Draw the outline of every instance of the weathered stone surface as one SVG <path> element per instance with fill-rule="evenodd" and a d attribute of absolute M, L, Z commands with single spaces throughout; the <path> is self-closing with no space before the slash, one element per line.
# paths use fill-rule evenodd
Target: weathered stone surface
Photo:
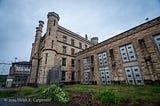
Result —
<path fill-rule="evenodd" d="M 108 68 L 110 72 L 110 77 L 112 82 L 128 83 L 127 82 L 125 71 L 124 72 L 125 67 L 138 66 L 140 67 L 140 71 L 143 79 L 146 81 L 150 80 L 151 81 L 160 81 L 160 53 L 158 50 L 153 38 L 156 35 L 160 34 L 160 17 L 157 18 L 136 27 L 115 36 L 100 43 L 96 44 L 98 42 L 96 41 L 93 43 L 97 45 L 95 45 L 90 41 L 73 32 L 66 29 L 58 24 L 59 19 L 59 15 L 53 12 L 48 15 L 47 29 L 45 35 L 41 37 L 43 23 L 41 22 L 39 27 L 42 27 L 37 31 L 35 41 L 32 46 L 31 60 L 32 62 L 32 69 L 30 83 L 34 83 L 36 79 L 38 84 L 46 84 L 48 72 L 56 67 L 60 67 L 60 77 L 63 70 L 65 73 L 65 80 L 59 80 L 65 82 L 71 82 L 74 75 L 74 81 L 80 81 L 82 84 L 84 81 L 84 74 L 86 71 L 84 70 L 83 59 L 88 57 L 89 59 L 90 68 L 88 72 L 90 73 L 90 80 L 88 81 L 95 82 L 99 84 L 102 83 L 100 75 L 99 66 L 98 54 L 103 52 L 107 53 Z M 124 62 L 123 63 L 119 47 L 129 44 L 132 44 L 137 58 L 136 60 L 128 62 Z M 139 42 L 142 38 L 145 43 L 145 47 L 142 48 Z M 62 58 L 66 58 L 66 66 L 62 66 Z M 71 59 L 75 59 L 75 65 L 73 68 L 71 63 Z M 63 46 L 66 46 L 66 53 L 63 53 L 62 50 Z M 111 55 L 110 53 L 111 48 L 113 50 L 114 60 Z M 71 49 L 74 49 L 76 54 L 74 55 L 71 54 Z M 65 43 L 63 40 L 63 36 L 67 36 L 67 40 Z M 74 45 L 71 44 L 71 39 L 75 40 L 74 41 Z M 82 48 L 78 47 L 80 42 L 82 44 Z M 90 48 L 86 49 L 85 45 Z M 75 73 L 73 76 L 73 72 Z"/>

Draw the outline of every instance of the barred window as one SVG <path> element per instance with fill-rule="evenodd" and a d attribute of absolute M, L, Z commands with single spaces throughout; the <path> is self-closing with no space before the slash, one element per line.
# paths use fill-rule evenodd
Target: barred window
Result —
<path fill-rule="evenodd" d="M 119 48 L 120 50 L 121 55 L 122 59 L 123 62 L 127 62 L 137 60 L 137 58 L 135 52 L 135 51 L 132 44 L 128 44 L 123 46 L 122 46 Z"/>

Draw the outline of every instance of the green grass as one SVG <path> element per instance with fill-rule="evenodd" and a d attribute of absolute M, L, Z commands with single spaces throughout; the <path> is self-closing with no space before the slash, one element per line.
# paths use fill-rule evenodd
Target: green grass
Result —
<path fill-rule="evenodd" d="M 112 92 L 114 91 L 107 89 L 105 89 L 101 91 L 96 93 L 93 95 L 92 94 L 92 99 L 96 100 L 100 100 L 102 103 L 107 104 L 119 104 L 120 102 L 120 97 L 115 94 L 115 92 Z"/>
<path fill-rule="evenodd" d="M 69 91 L 80 92 L 97 92 L 102 90 L 107 86 L 103 85 L 82 85 L 76 84 L 78 85 L 67 85 L 62 88 Z"/>
<path fill-rule="evenodd" d="M 120 96 L 121 101 L 125 101 L 129 102 L 133 105 L 136 105 L 138 103 L 143 102 L 144 105 L 150 105 L 149 103 L 153 104 L 158 103 L 160 103 L 160 86 L 142 86 L 126 85 L 66 85 L 68 86 L 64 86 L 64 89 L 69 91 L 78 92 L 94 92 L 96 93 L 106 89 L 109 89 L 113 91 L 117 95 L 118 95 L 119 98 Z"/>
<path fill-rule="evenodd" d="M 15 88 L 9 89 L 0 90 L 0 98 L 10 97 L 17 96 L 26 96 L 30 95 L 34 92 L 35 88 L 29 87 L 24 86 L 24 87 L 19 88 Z"/>

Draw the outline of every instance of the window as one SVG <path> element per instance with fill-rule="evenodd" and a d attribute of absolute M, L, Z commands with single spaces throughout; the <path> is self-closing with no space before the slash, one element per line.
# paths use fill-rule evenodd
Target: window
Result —
<path fill-rule="evenodd" d="M 114 53 L 113 49 L 110 49 L 109 51 L 111 60 L 113 61 L 114 59 Z"/>
<path fill-rule="evenodd" d="M 63 46 L 62 49 L 62 53 L 66 53 L 68 51 L 66 49 L 68 48 L 65 46 Z"/>
<path fill-rule="evenodd" d="M 62 66 L 66 66 L 66 58 L 62 58 Z"/>
<path fill-rule="evenodd" d="M 103 70 L 100 70 L 100 75 L 102 84 L 111 84 L 110 74 L 109 70 L 105 69 L 101 69 Z"/>
<path fill-rule="evenodd" d="M 53 26 L 55 26 L 56 20 L 54 20 Z"/>
<path fill-rule="evenodd" d="M 85 49 L 87 49 L 87 45 L 85 43 Z"/>
<path fill-rule="evenodd" d="M 130 44 L 122 46 L 118 49 L 120 49 L 120 51 L 122 59 L 123 62 L 127 62 L 137 60 L 136 56 L 135 51 L 132 44 Z"/>
<path fill-rule="evenodd" d="M 158 36 L 154 36 L 154 40 L 157 47 L 160 53 L 160 35 L 156 35 Z"/>
<path fill-rule="evenodd" d="M 50 34 L 51 28 L 49 28 L 49 36 Z"/>
<path fill-rule="evenodd" d="M 138 41 L 139 43 L 141 48 L 146 48 L 146 45 L 144 39 L 139 39 Z"/>
<path fill-rule="evenodd" d="M 94 64 L 94 55 L 92 55 L 91 58 L 91 64 Z"/>
<path fill-rule="evenodd" d="M 74 46 L 74 39 L 71 39 L 71 45 Z"/>
<path fill-rule="evenodd" d="M 71 48 L 71 55 L 74 55 L 75 51 L 75 49 Z"/>
<path fill-rule="evenodd" d="M 54 40 L 52 40 L 51 48 L 53 48 L 54 44 Z"/>
<path fill-rule="evenodd" d="M 45 64 L 47 64 L 48 54 L 49 53 L 46 53 L 45 62 Z"/>
<path fill-rule="evenodd" d="M 70 79 L 75 80 L 75 72 L 72 72 L 72 78 Z"/>
<path fill-rule="evenodd" d="M 75 60 L 73 59 L 71 59 L 71 66 L 74 67 L 75 65 Z"/>
<path fill-rule="evenodd" d="M 138 66 L 128 66 L 130 67 L 125 67 L 125 70 L 126 78 L 128 82 L 128 84 L 132 84 L 143 85 L 144 84 L 143 81 L 141 74 L 140 67 Z"/>
<path fill-rule="evenodd" d="M 82 44 L 83 43 L 79 42 L 79 48 L 82 49 Z"/>
<path fill-rule="evenodd" d="M 66 43 L 67 43 L 67 37 L 65 36 L 63 36 L 63 42 Z"/>
<path fill-rule="evenodd" d="M 65 70 L 64 72 L 63 70 L 62 73 L 61 80 L 65 80 L 66 74 Z"/>
<path fill-rule="evenodd" d="M 100 68 L 102 66 L 108 66 L 107 56 L 106 52 L 102 52 L 104 53 L 100 53 L 98 54 L 99 64 Z"/>
<path fill-rule="evenodd" d="M 89 69 L 90 68 L 89 59 L 88 57 L 83 59 L 83 63 L 84 69 Z"/>

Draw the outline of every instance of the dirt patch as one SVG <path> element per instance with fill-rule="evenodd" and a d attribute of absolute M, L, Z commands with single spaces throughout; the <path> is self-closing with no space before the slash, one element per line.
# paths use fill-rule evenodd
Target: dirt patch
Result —
<path fill-rule="evenodd" d="M 80 106 L 106 106 L 100 102 L 101 101 L 93 100 L 92 98 L 93 92 L 76 92 L 68 91 L 69 93 L 70 98 L 72 102 L 76 103 Z"/>

